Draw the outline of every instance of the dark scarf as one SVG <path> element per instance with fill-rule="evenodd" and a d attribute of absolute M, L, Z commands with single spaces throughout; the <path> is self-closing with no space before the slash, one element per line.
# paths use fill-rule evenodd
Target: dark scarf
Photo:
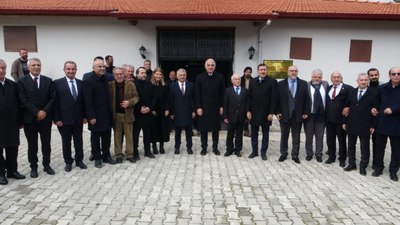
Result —
<path fill-rule="evenodd" d="M 314 89 L 315 90 L 314 94 L 313 109 L 312 113 L 316 119 L 316 120 L 320 120 L 324 118 L 324 112 L 325 112 L 323 104 L 322 97 L 320 92 L 321 84 L 312 84 L 311 82 L 311 85 Z"/>

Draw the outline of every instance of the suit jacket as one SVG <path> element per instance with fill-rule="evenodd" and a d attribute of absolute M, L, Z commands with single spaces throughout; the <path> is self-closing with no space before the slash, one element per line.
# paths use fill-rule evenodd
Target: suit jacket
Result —
<path fill-rule="evenodd" d="M 139 101 L 139 97 L 136 88 L 135 84 L 132 82 L 124 82 L 124 100 L 128 100 L 129 101 L 129 105 L 125 110 L 125 121 L 129 123 L 133 123 L 135 121 L 134 110 L 134 105 Z M 116 82 L 111 80 L 108 84 L 109 88 L 110 104 L 113 117 L 113 123 L 115 126 L 116 104 Z"/>
<path fill-rule="evenodd" d="M 16 82 L 25 75 L 23 69 L 21 61 L 21 59 L 20 58 L 16 59 L 12 64 L 11 69 L 11 75 L 14 79 L 15 82 L 16 80 Z"/>
<path fill-rule="evenodd" d="M 56 98 L 56 91 L 52 79 L 42 75 L 41 74 L 39 82 L 40 86 L 38 89 L 35 85 L 33 80 L 30 75 L 26 75 L 18 80 L 18 90 L 20 103 L 22 104 L 23 110 L 23 122 L 27 124 L 37 123 L 44 122 L 50 122 L 51 124 Z M 41 121 L 37 121 L 37 113 L 41 110 L 45 111 L 47 115 L 45 119 Z"/>
<path fill-rule="evenodd" d="M 0 84 L 0 142 L 0 148 L 9 147 L 16 147 L 20 144 L 19 133 L 19 127 L 21 124 L 21 109 L 18 97 L 18 91 L 17 84 L 9 79 L 5 78 L 4 86 Z"/>
<path fill-rule="evenodd" d="M 328 122 L 338 124 L 342 124 L 343 119 L 342 118 L 342 111 L 345 106 L 346 106 L 347 98 L 350 92 L 354 89 L 351 85 L 343 84 L 340 91 L 333 100 L 329 95 L 330 90 L 334 87 L 331 84 L 328 88 L 326 99 L 327 99 L 326 112 L 326 122 Z"/>
<path fill-rule="evenodd" d="M 108 95 L 108 82 L 105 76 L 99 77 L 93 73 L 87 79 L 83 81 L 83 87 L 84 107 L 88 121 L 95 119 L 97 124 L 91 125 L 89 121 L 88 126 L 89 130 L 97 132 L 102 132 L 111 129 L 112 123 L 112 114 L 110 108 L 111 108 Z"/>
<path fill-rule="evenodd" d="M 311 88 L 314 88 L 311 85 L 311 81 L 309 82 L 307 82 L 307 86 L 309 99 L 308 98 L 310 106 L 309 108 L 310 110 L 308 114 L 311 114 L 313 109 L 313 98 L 311 96 Z M 323 102 L 324 108 L 326 113 L 326 107 L 328 92 L 328 87 L 329 85 L 327 81 L 321 81 L 321 87 L 319 88 L 323 88 L 325 91 L 325 102 Z M 322 95 L 321 97 L 323 97 Z"/>
<path fill-rule="evenodd" d="M 400 86 L 393 88 L 390 81 L 379 87 L 379 104 L 375 107 L 379 110 L 378 119 L 376 130 L 376 133 L 384 135 L 393 136 L 400 136 L 400 100 L 399 102 L 400 96 Z M 386 115 L 383 113 L 385 108 L 389 108 L 393 111 L 391 115 Z"/>
<path fill-rule="evenodd" d="M 237 123 L 239 122 L 244 123 L 246 116 L 246 103 L 247 91 L 245 87 L 241 87 L 239 96 L 236 92 L 235 87 L 231 86 L 226 89 L 224 97 L 224 119 L 228 119 L 228 123 Z"/>
<path fill-rule="evenodd" d="M 134 107 L 134 110 L 136 122 L 134 123 L 139 123 L 144 126 L 146 127 L 150 127 L 154 125 L 154 117 L 152 113 L 150 112 L 146 114 L 141 114 L 140 109 L 144 106 L 149 107 L 151 111 L 155 110 L 155 109 L 157 102 L 157 95 L 154 84 L 153 86 L 150 81 L 137 79 L 133 82 L 136 86 L 137 91 L 140 98 L 138 102 Z"/>
<path fill-rule="evenodd" d="M 294 111 L 292 116 L 294 116 L 296 122 L 300 123 L 303 122 L 302 115 L 309 115 L 311 108 L 308 91 L 308 87 L 307 82 L 297 77 L 297 87 L 294 99 Z M 291 97 L 290 89 L 288 83 L 288 78 L 285 79 L 278 82 L 279 104 L 277 113 L 282 115 L 280 122 L 289 122 L 290 118 L 289 101 L 289 97 Z"/>
<path fill-rule="evenodd" d="M 378 98 L 378 91 L 372 88 L 367 88 L 367 90 L 364 94 L 360 100 L 358 100 L 359 89 L 357 88 L 351 91 L 350 91 L 349 95 L 347 99 L 347 106 L 349 106 L 349 115 L 346 117 L 344 117 L 344 125 L 345 123 L 348 134 L 356 135 L 361 136 L 370 136 L 370 128 L 375 128 L 376 122 L 376 117 L 372 116 L 371 110 L 377 102 Z"/>
<path fill-rule="evenodd" d="M 181 127 L 191 126 L 193 121 L 192 113 L 195 113 L 194 106 L 194 87 L 193 82 L 185 81 L 185 94 L 183 95 L 181 91 L 179 82 L 175 82 L 170 84 L 170 114 L 174 116 L 174 126 Z"/>
<path fill-rule="evenodd" d="M 76 101 L 74 99 L 71 92 L 70 87 L 70 79 L 64 77 L 54 81 L 55 88 L 57 93 L 57 99 L 55 105 L 54 117 L 54 121 L 62 121 L 63 124 L 67 125 L 71 125 L 77 122 L 83 123 L 84 113 L 84 107 L 82 87 L 83 85 L 81 80 L 75 79 L 76 83 L 75 87 L 77 90 L 78 95 Z"/>
<path fill-rule="evenodd" d="M 253 118 L 250 120 L 250 124 L 256 126 L 266 126 L 266 125 L 270 126 L 272 122 L 267 120 L 268 114 L 274 114 L 276 111 L 278 96 L 277 89 L 278 91 L 277 82 L 274 78 L 267 77 L 266 76 L 262 82 L 259 81 L 259 77 L 253 78 L 250 83 L 249 89 L 247 95 L 246 108 L 247 112 L 251 112 Z"/>

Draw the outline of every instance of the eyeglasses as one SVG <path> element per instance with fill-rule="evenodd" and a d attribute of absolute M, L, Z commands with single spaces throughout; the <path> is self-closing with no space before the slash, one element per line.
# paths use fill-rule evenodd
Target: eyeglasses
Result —
<path fill-rule="evenodd" d="M 400 72 L 396 73 L 391 73 L 392 76 L 397 76 L 395 75 L 400 76 Z"/>
<path fill-rule="evenodd" d="M 298 72 L 298 70 L 288 70 L 291 72 Z"/>

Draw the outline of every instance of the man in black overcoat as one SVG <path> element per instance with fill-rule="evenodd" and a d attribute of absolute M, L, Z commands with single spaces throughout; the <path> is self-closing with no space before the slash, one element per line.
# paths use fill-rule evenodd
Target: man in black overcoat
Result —
<path fill-rule="evenodd" d="M 21 175 L 17 170 L 18 166 L 17 161 L 18 151 L 18 147 L 20 143 L 19 134 L 19 130 L 21 123 L 20 106 L 18 96 L 18 91 L 16 83 L 6 78 L 6 64 L 4 60 L 0 59 L 0 129 L 0 185 L 4 185 L 8 184 L 8 178 L 21 179 L 25 179 L 25 176 Z M 3 149 L 5 152 L 5 158 L 3 154 Z M 6 171 L 7 173 L 7 178 L 6 177 Z"/>
<path fill-rule="evenodd" d="M 196 76 L 195 87 L 195 97 L 196 111 L 199 118 L 199 128 L 201 136 L 201 149 L 202 147 L 201 155 L 207 155 L 207 150 L 208 132 L 212 132 L 213 147 L 213 151 L 215 155 L 220 155 L 220 151 L 218 149 L 219 136 L 219 132 L 221 124 L 221 118 L 223 111 L 223 99 L 225 88 L 224 78 L 222 74 L 215 72 L 216 64 L 214 60 L 210 58 L 206 60 L 205 67 L 206 71 Z"/>

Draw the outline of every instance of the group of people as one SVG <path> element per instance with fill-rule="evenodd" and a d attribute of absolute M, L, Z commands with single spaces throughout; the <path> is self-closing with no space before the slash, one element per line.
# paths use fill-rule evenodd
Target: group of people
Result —
<path fill-rule="evenodd" d="M 269 130 L 274 116 L 279 120 L 281 133 L 279 162 L 286 161 L 289 153 L 289 133 L 292 138 L 291 159 L 299 164 L 300 133 L 304 123 L 306 158 L 307 162 L 314 158 L 322 163 L 325 128 L 327 133 L 328 158 L 324 163 L 329 164 L 336 162 L 336 139 L 339 144 L 338 158 L 339 164 L 346 172 L 357 169 L 355 155 L 358 136 L 361 150 L 360 174 L 365 175 L 370 156 L 370 136 L 373 143 L 373 176 L 381 176 L 384 168 L 383 160 L 387 139 L 390 139 L 392 154 L 389 169 L 391 180 L 396 181 L 400 160 L 400 102 L 393 100 L 400 96 L 400 67 L 392 67 L 389 72 L 389 82 L 379 84 L 379 71 L 373 68 L 357 76 L 357 88 L 344 84 L 342 76 L 338 71 L 331 72 L 331 85 L 322 80 L 323 72 L 319 69 L 313 70 L 309 82 L 298 78 L 298 69 L 295 65 L 288 67 L 288 77 L 280 81 L 268 76 L 268 67 L 264 64 L 257 65 L 257 76 L 252 78 L 252 67 L 245 67 L 243 77 L 235 72 L 231 77 L 231 85 L 225 85 L 225 77 L 216 71 L 216 61 L 210 58 L 205 61 L 205 72 L 197 75 L 194 83 L 187 80 L 186 70 L 182 68 L 170 73 L 166 82 L 162 68 L 151 69 L 151 62 L 146 60 L 143 67 L 137 68 L 134 76 L 134 66 L 125 64 L 115 68 L 113 56 L 96 57 L 93 62 L 92 71 L 84 74 L 82 81 L 76 77 L 77 65 L 72 61 L 65 61 L 63 70 L 66 76 L 55 81 L 41 74 L 41 61 L 36 58 L 29 58 L 26 49 L 20 49 L 20 57 L 12 65 L 11 74 L 16 82 L 6 78 L 6 63 L 0 59 L 0 133 L 0 184 L 8 184 L 7 178 L 24 179 L 17 169 L 17 160 L 19 141 L 19 129 L 23 127 L 28 144 L 28 160 L 30 164 L 32 178 L 38 177 L 38 138 L 40 134 L 43 170 L 50 175 L 56 174 L 50 165 L 51 155 L 51 125 L 56 124 L 61 136 L 65 172 L 71 171 L 73 163 L 81 169 L 85 169 L 82 134 L 84 123 L 90 131 L 91 157 L 96 168 L 101 168 L 104 163 L 114 164 L 123 162 L 123 158 L 135 164 L 139 159 L 139 133 L 143 134 L 144 157 L 154 158 L 157 153 L 165 154 L 164 143 L 168 142 L 172 124 L 175 131 L 174 154 L 180 154 L 181 132 L 185 130 L 187 154 L 193 154 L 192 131 L 193 120 L 197 119 L 201 142 L 201 156 L 208 153 L 208 132 L 212 137 L 212 152 L 219 156 L 219 132 L 221 128 L 221 117 L 227 125 L 226 149 L 224 156 L 235 155 L 240 158 L 243 145 L 243 133 L 251 137 L 251 153 L 248 158 L 260 157 L 266 161 L 269 141 Z M 110 148 L 113 128 L 115 159 L 111 157 Z M 73 139 L 76 155 L 72 157 L 71 143 Z M 262 139 L 259 152 L 259 134 L 260 126 Z M 125 153 L 123 149 L 125 139 Z"/>

